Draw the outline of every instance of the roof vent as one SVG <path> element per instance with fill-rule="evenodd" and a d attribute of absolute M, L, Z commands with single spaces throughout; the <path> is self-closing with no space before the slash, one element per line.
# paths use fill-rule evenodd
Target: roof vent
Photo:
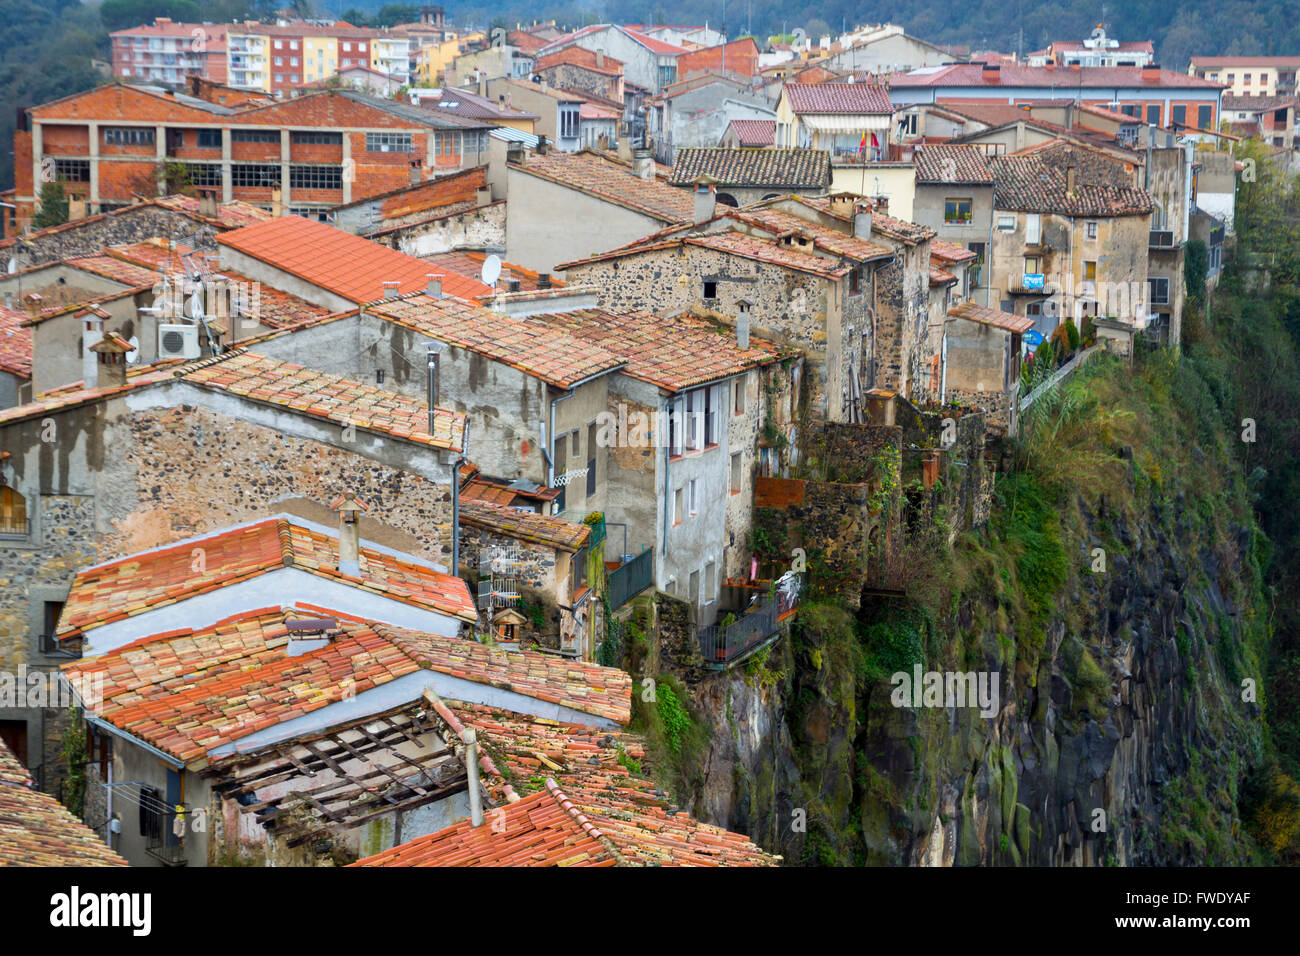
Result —
<path fill-rule="evenodd" d="M 396 280 L 387 280 L 382 283 L 382 299 L 389 299 L 398 298 L 400 286 L 400 281 Z"/>
<path fill-rule="evenodd" d="M 443 276 L 439 274 L 430 273 L 426 275 L 427 280 L 426 293 L 430 298 L 440 299 L 443 295 Z"/>
<path fill-rule="evenodd" d="M 548 289 L 552 287 L 551 277 L 550 273 L 539 273 L 537 281 L 537 289 Z"/>

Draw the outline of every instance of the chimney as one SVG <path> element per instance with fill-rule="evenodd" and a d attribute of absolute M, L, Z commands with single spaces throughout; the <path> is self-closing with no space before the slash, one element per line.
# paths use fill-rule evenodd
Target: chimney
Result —
<path fill-rule="evenodd" d="M 603 69 L 605 65 L 605 56 L 603 52 L 598 50 L 594 53 L 595 61 L 595 66 L 599 69 Z"/>
<path fill-rule="evenodd" d="M 870 240 L 872 232 L 872 220 L 873 216 L 871 208 L 867 206 L 861 206 L 855 213 L 853 221 L 854 229 L 853 235 L 857 238 L 861 239 Z"/>
<path fill-rule="evenodd" d="M 739 309 L 736 328 L 737 334 L 737 346 L 743 350 L 749 348 L 750 326 L 751 320 L 750 311 L 752 303 L 745 299 L 741 299 L 736 302 Z"/>
<path fill-rule="evenodd" d="M 282 203 L 282 191 L 280 187 L 272 187 L 270 202 L 272 209 L 272 215 L 276 217 L 285 215 L 284 207 Z"/>
<path fill-rule="evenodd" d="M 409 176 L 409 180 L 412 185 L 420 183 L 423 179 L 421 164 L 419 160 L 415 160 L 410 165 Z"/>
<path fill-rule="evenodd" d="M 441 299 L 443 294 L 442 285 L 442 274 L 429 273 L 425 275 L 427 279 L 426 293 L 430 298 Z"/>
<path fill-rule="evenodd" d="M 508 292 L 515 293 L 519 292 L 521 289 L 521 281 L 515 277 L 508 280 Z"/>
<path fill-rule="evenodd" d="M 82 318 L 82 340 L 83 344 L 82 355 L 82 377 L 85 387 L 89 388 L 94 386 L 98 379 L 98 356 L 91 348 L 103 338 L 103 322 L 100 316 L 92 312 L 87 312 Z"/>
<path fill-rule="evenodd" d="M 1157 63 L 1153 62 L 1144 65 L 1141 69 L 1141 80 L 1144 82 L 1160 82 L 1160 77 L 1161 69 Z"/>
<path fill-rule="evenodd" d="M 1072 194 L 1075 192 L 1076 184 L 1076 167 L 1074 163 L 1069 163 L 1066 168 L 1066 183 L 1067 193 Z"/>
<path fill-rule="evenodd" d="M 203 189 L 199 191 L 199 214 L 207 218 L 217 218 L 218 212 L 217 193 L 212 189 Z"/>
<path fill-rule="evenodd" d="M 547 155 L 550 150 L 550 145 L 545 135 L 539 135 L 536 150 L 539 155 Z"/>
<path fill-rule="evenodd" d="M 89 382 L 85 383 L 89 387 L 109 388 L 125 386 L 126 382 L 126 354 L 130 349 L 129 345 L 116 335 L 109 332 L 89 349 L 97 358 L 97 377 L 95 386 L 91 386 Z"/>
<path fill-rule="evenodd" d="M 999 84 L 1001 75 L 1000 73 L 1001 67 L 999 65 L 986 62 L 982 64 L 981 75 L 981 79 L 986 83 L 992 83 Z"/>
<path fill-rule="evenodd" d="M 838 193 L 829 197 L 829 207 L 832 214 L 844 218 L 852 218 L 856 202 L 856 197 L 850 193 Z"/>
<path fill-rule="evenodd" d="M 439 397 L 440 377 L 440 359 L 441 345 L 437 343 L 429 343 L 427 347 L 427 403 L 430 419 L 429 428 L 430 434 L 434 433 L 434 421 L 435 411 Z"/>
<path fill-rule="evenodd" d="M 361 513 L 369 509 L 353 492 L 346 492 L 334 501 L 331 508 L 339 513 L 338 569 L 340 573 L 356 577 L 360 577 L 359 556 L 359 520 Z"/>
<path fill-rule="evenodd" d="M 472 826 L 477 827 L 482 826 L 484 820 L 479 770 L 477 737 L 475 728 L 465 728 L 459 733 L 465 746 L 464 760 L 468 778 L 468 795 Z"/>
<path fill-rule="evenodd" d="M 538 273 L 537 286 L 538 290 L 545 289 L 550 289 L 552 286 L 550 273 Z"/>
<path fill-rule="evenodd" d="M 694 197 L 694 210 L 693 221 L 697 224 L 705 223 L 714 218 L 716 205 L 716 189 L 713 178 L 706 175 L 701 175 L 695 180 Z"/>
<path fill-rule="evenodd" d="M 387 280 L 382 282 L 382 293 L 381 298 L 386 299 L 393 299 L 399 297 L 400 281 L 392 280 Z"/>
<path fill-rule="evenodd" d="M 39 293 L 33 292 L 22 297 L 22 305 L 24 311 L 30 319 L 34 319 L 38 317 L 43 307 L 43 299 Z"/>
<path fill-rule="evenodd" d="M 522 143 L 515 142 L 511 142 L 507 144 L 506 158 L 508 163 L 524 166 L 526 162 L 526 151 Z"/>
<path fill-rule="evenodd" d="M 642 148 L 634 150 L 633 157 L 633 168 L 636 176 L 645 181 L 652 181 L 655 177 L 654 161 L 648 149 Z"/>

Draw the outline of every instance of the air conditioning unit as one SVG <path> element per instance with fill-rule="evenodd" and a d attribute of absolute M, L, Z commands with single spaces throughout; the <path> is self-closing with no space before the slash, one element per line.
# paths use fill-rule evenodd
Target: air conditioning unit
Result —
<path fill-rule="evenodd" d="M 201 356 L 198 338 L 198 327 L 193 325 L 160 324 L 158 328 L 158 358 L 174 358 L 195 359 Z"/>

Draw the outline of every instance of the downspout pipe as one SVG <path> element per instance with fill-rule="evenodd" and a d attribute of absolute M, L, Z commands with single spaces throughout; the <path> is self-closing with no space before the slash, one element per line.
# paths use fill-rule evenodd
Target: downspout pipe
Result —
<path fill-rule="evenodd" d="M 542 447 L 547 459 L 547 487 L 553 489 L 556 475 L 555 448 L 555 419 L 556 407 L 559 403 L 572 397 L 575 393 L 577 385 L 574 385 L 563 394 L 553 399 L 550 404 L 549 415 L 549 437 Z"/>

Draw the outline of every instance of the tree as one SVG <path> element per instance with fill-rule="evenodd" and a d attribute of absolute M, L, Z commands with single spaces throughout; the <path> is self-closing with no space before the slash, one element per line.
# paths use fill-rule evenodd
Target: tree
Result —
<path fill-rule="evenodd" d="M 42 184 L 39 196 L 39 209 L 33 218 L 32 223 L 33 228 L 39 229 L 62 224 L 68 221 L 69 209 L 68 199 L 62 183 L 56 181 Z"/>
<path fill-rule="evenodd" d="M 1206 246 L 1203 240 L 1189 240 L 1184 247 L 1185 284 L 1189 300 L 1198 304 L 1204 301 L 1206 279 L 1208 272 L 1208 256 Z"/>

